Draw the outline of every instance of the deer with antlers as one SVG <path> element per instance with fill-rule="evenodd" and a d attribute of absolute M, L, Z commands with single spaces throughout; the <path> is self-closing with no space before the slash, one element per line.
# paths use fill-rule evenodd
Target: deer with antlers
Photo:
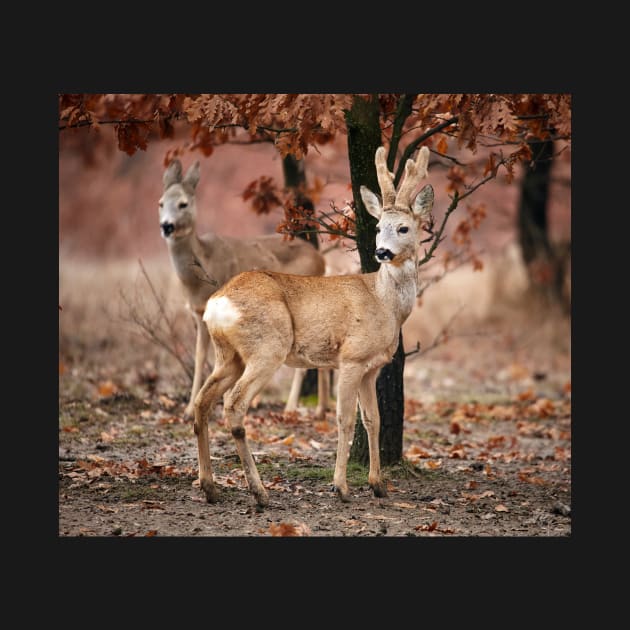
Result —
<path fill-rule="evenodd" d="M 386 497 L 386 489 L 381 477 L 379 450 L 379 412 L 376 395 L 376 380 L 381 367 L 390 362 L 398 346 L 400 328 L 411 312 L 416 300 L 418 249 L 422 223 L 431 213 L 434 196 L 432 187 L 427 185 L 411 200 L 417 184 L 427 173 L 429 150 L 423 146 L 415 160 L 406 161 L 404 179 L 396 194 L 392 173 L 387 169 L 385 147 L 379 147 L 374 155 L 382 201 L 363 185 L 359 192 L 368 212 L 378 220 L 375 254 L 380 266 L 377 272 L 344 276 L 302 276 L 266 271 L 249 271 L 235 276 L 208 300 L 203 317 L 215 349 L 216 365 L 196 397 L 194 407 L 194 429 L 197 436 L 200 484 L 208 502 L 217 501 L 218 492 L 212 476 L 207 421 L 211 410 L 220 397 L 224 395 L 224 412 L 238 451 L 249 489 L 260 508 L 268 505 L 268 493 L 262 483 L 248 445 L 243 420 L 252 399 L 282 364 L 296 367 L 338 368 L 337 401 L 338 442 L 333 484 L 342 502 L 351 499 L 346 477 L 347 460 L 355 423 L 357 398 L 368 437 L 369 455 L 369 483 L 376 497 Z"/>
<path fill-rule="evenodd" d="M 161 233 L 167 244 L 172 264 L 186 295 L 189 309 L 194 317 L 196 325 L 196 343 L 193 381 L 189 402 L 183 415 L 191 417 L 194 411 L 194 401 L 202 382 L 203 369 L 210 343 L 207 326 L 202 322 L 202 315 L 209 297 L 235 275 L 246 270 L 261 269 L 304 275 L 322 275 L 325 270 L 325 259 L 312 245 L 301 238 L 286 242 L 279 234 L 267 235 L 244 239 L 226 237 L 211 233 L 198 236 L 196 232 L 196 207 L 195 192 L 200 176 L 199 160 L 191 166 L 184 177 L 181 162 L 175 158 L 163 173 L 163 193 L 159 201 L 159 216 Z M 322 418 L 328 405 L 330 376 L 328 371 L 318 373 L 318 403 L 315 413 L 316 417 Z M 284 412 L 296 410 L 300 391 L 306 369 L 296 369 Z"/>

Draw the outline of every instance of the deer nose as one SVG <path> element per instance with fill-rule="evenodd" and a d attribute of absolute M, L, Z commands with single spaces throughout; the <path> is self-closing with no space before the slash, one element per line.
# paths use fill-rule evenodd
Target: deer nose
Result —
<path fill-rule="evenodd" d="M 174 232 L 175 228 L 174 224 L 169 222 L 164 222 L 160 224 L 161 229 L 164 236 L 167 237 L 173 232 Z"/>
<path fill-rule="evenodd" d="M 378 262 L 388 260 L 393 260 L 394 255 L 389 249 L 383 248 L 378 248 L 375 252 L 375 256 Z"/>

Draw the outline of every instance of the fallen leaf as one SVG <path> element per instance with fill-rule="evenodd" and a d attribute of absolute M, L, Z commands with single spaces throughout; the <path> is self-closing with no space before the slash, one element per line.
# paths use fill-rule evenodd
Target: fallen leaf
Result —
<path fill-rule="evenodd" d="M 428 469 L 436 469 L 441 467 L 442 465 L 442 461 L 441 459 L 439 460 L 430 460 L 426 462 L 424 462 L 424 467 Z"/>
<path fill-rule="evenodd" d="M 499 505 L 495 506 L 495 511 L 500 512 L 508 512 L 509 510 L 506 506 L 502 504 L 497 504 Z"/>
<path fill-rule="evenodd" d="M 524 401 L 533 399 L 535 396 L 534 390 L 530 388 L 520 393 L 519 393 L 517 397 L 519 401 Z"/>
<path fill-rule="evenodd" d="M 176 402 L 165 395 L 160 395 L 158 398 L 159 403 L 167 409 L 172 409 L 177 404 Z"/>
<path fill-rule="evenodd" d="M 393 505 L 397 507 L 408 509 L 415 509 L 417 506 L 413 504 L 402 502 L 394 502 Z"/>
<path fill-rule="evenodd" d="M 59 375 L 61 375 L 65 373 L 66 372 L 66 368 L 65 364 L 61 361 L 59 361 Z"/>
<path fill-rule="evenodd" d="M 420 447 L 416 445 L 412 445 L 405 453 L 405 456 L 410 459 L 415 458 L 429 458 L 431 457 L 430 453 Z"/>
<path fill-rule="evenodd" d="M 452 421 L 450 424 L 450 432 L 456 435 L 460 433 L 461 431 L 461 425 L 456 421 Z"/>
<path fill-rule="evenodd" d="M 314 427 L 317 432 L 324 433 L 330 433 L 337 428 L 326 420 L 322 420 L 324 421 L 319 421 L 314 423 Z"/>
<path fill-rule="evenodd" d="M 114 508 L 104 505 L 101 504 L 96 506 L 98 509 L 104 512 L 111 513 L 116 513 L 118 510 Z"/>
<path fill-rule="evenodd" d="M 272 536 L 281 537 L 290 537 L 309 536 L 311 532 L 310 528 L 304 523 L 293 524 L 284 522 L 277 523 L 271 523 L 268 530 Z"/>
<path fill-rule="evenodd" d="M 295 436 L 294 434 L 291 434 L 279 442 L 280 443 L 288 446 L 292 444 L 294 442 Z"/>
<path fill-rule="evenodd" d="M 65 426 L 67 427 L 62 427 L 62 431 L 66 432 L 71 433 L 79 432 L 79 428 L 74 426 Z"/>
<path fill-rule="evenodd" d="M 112 395 L 118 391 L 118 387 L 110 380 L 99 383 L 98 390 L 98 394 L 102 397 L 107 397 Z"/>
<path fill-rule="evenodd" d="M 167 417 L 161 418 L 158 422 L 162 425 L 184 424 L 184 421 L 182 418 L 175 416 L 169 416 L 171 417 Z M 141 415 L 145 413 L 148 413 L 146 412 L 142 412 Z M 150 416 L 151 414 L 149 411 L 148 415 Z"/>
<path fill-rule="evenodd" d="M 102 441 L 108 443 L 112 442 L 115 438 L 114 436 L 115 432 L 113 428 L 111 434 L 104 431 L 100 432 L 100 437 Z"/>
<path fill-rule="evenodd" d="M 158 533 L 157 530 L 149 530 L 145 535 L 145 537 L 152 537 L 156 535 Z"/>

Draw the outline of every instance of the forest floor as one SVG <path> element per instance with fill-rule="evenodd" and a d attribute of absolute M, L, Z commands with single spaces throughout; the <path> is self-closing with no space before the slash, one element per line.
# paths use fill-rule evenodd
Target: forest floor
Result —
<path fill-rule="evenodd" d="M 270 506 L 259 512 L 248 492 L 232 437 L 224 425 L 220 406 L 209 424 L 211 452 L 215 478 L 221 492 L 218 502 L 208 505 L 198 484 L 196 439 L 191 424 L 182 417 L 188 393 L 187 379 L 175 376 L 179 366 L 152 342 L 129 337 L 117 323 L 99 324 L 96 309 L 78 308 L 81 291 L 71 297 L 60 291 L 59 428 L 58 509 L 60 537 L 193 537 L 326 536 L 565 537 L 571 535 L 571 412 L 570 319 L 557 316 L 522 314 L 520 325 L 513 319 L 493 321 L 490 334 L 453 337 L 430 352 L 408 357 L 405 372 L 404 461 L 384 471 L 389 496 L 375 499 L 367 484 L 367 469 L 351 463 L 347 472 L 353 500 L 342 504 L 331 490 L 337 435 L 334 409 L 321 421 L 314 420 L 312 401 L 306 400 L 297 413 L 283 414 L 282 390 L 288 389 L 290 372 L 285 372 L 279 386 L 264 393 L 257 408 L 251 409 L 245 420 L 248 439 L 262 479 L 269 492 Z"/>

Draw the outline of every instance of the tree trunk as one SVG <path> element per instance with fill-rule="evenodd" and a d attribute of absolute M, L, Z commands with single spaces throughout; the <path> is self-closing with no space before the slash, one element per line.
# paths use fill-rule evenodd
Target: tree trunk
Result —
<path fill-rule="evenodd" d="M 565 270 L 565 258 L 556 253 L 549 239 L 548 230 L 548 209 L 550 178 L 553 156 L 553 140 L 534 140 L 529 142 L 532 153 L 532 163 L 527 165 L 522 182 L 518 216 L 519 239 L 523 260 L 528 271 L 531 286 L 540 291 L 553 302 L 567 307 L 563 291 Z"/>
<path fill-rule="evenodd" d="M 374 158 L 376 150 L 382 144 L 379 120 L 379 100 L 375 96 L 368 100 L 361 97 L 355 97 L 351 109 L 345 114 L 348 131 L 348 149 L 353 196 L 356 208 L 356 239 L 363 273 L 376 271 L 379 266 L 374 257 L 376 220 L 364 209 L 360 194 L 360 186 L 364 185 L 376 193 L 379 189 Z M 377 396 L 381 421 L 379 441 L 381 461 L 382 465 L 389 465 L 399 462 L 402 457 L 403 415 L 404 405 L 403 382 L 404 355 L 403 344 L 399 341 L 399 346 L 393 361 L 382 368 L 377 381 Z M 351 460 L 367 466 L 369 459 L 367 435 L 358 415 L 350 456 Z"/>
<path fill-rule="evenodd" d="M 314 210 L 314 205 L 311 199 L 306 195 L 306 179 L 304 165 L 304 161 L 296 159 L 292 154 L 288 154 L 282 161 L 285 187 L 294 191 L 296 205 L 304 207 L 305 209 Z M 317 369 L 308 369 L 301 387 L 300 396 L 308 396 L 317 394 L 318 390 L 318 373 Z M 319 249 L 319 241 L 315 233 L 298 234 L 298 236 L 308 241 L 317 249 Z"/>

